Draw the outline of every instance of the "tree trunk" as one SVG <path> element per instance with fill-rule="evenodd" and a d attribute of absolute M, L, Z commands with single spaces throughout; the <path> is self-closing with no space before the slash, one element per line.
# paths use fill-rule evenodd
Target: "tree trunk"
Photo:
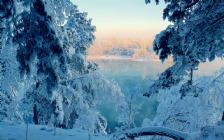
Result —
<path fill-rule="evenodd" d="M 222 120 L 223 122 L 224 120 L 224 113 L 223 111 Z"/>
<path fill-rule="evenodd" d="M 36 104 L 34 104 L 33 111 L 33 118 L 34 124 L 38 124 L 38 122 L 37 109 Z"/>
<path fill-rule="evenodd" d="M 190 75 L 190 79 L 189 84 L 192 85 L 193 83 L 193 69 L 191 67 Z"/>

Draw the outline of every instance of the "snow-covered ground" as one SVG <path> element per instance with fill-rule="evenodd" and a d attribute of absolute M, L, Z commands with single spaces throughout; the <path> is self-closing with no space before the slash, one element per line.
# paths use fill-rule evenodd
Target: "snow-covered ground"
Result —
<path fill-rule="evenodd" d="M 77 129 L 66 130 L 62 129 L 56 128 L 56 134 L 53 133 L 55 133 L 55 129 L 52 127 L 40 125 L 28 125 L 28 135 L 27 139 L 26 138 L 26 131 L 27 125 L 25 124 L 21 124 L 9 122 L 0 122 L 0 140 L 104 140 L 109 140 L 109 137 L 107 136 L 98 135 L 94 134 L 90 134 L 86 131 L 81 130 Z"/>
<path fill-rule="evenodd" d="M 0 140 L 108 140 L 115 138 L 108 135 L 103 135 L 91 134 L 86 131 L 78 129 L 65 130 L 63 129 L 56 128 L 56 135 L 55 133 L 55 129 L 52 127 L 40 125 L 30 125 L 29 123 L 28 128 L 27 139 L 26 139 L 26 135 L 27 125 L 25 124 L 14 123 L 12 122 L 1 121 L 0 124 Z M 120 133 L 121 137 L 124 133 L 129 134 L 133 133 L 134 134 L 142 132 L 140 131 L 149 132 L 156 132 L 156 131 L 160 132 L 164 132 L 168 134 L 176 135 L 188 140 L 223 140 L 224 138 L 224 122 L 221 121 L 214 126 L 206 127 L 202 128 L 201 131 L 194 133 L 185 133 L 171 130 L 168 128 L 153 127 L 149 128 L 141 128 L 129 130 Z M 142 140 L 148 140 L 149 137 L 141 137 L 143 138 L 138 137 Z"/>

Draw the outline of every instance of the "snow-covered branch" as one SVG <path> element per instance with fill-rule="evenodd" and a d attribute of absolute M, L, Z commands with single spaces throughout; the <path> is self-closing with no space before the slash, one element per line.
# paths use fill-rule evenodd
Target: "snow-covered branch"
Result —
<path fill-rule="evenodd" d="M 184 9 L 187 9 L 192 7 L 198 3 L 199 1 L 200 0 L 196 0 L 190 4 L 185 6 Z"/>
<path fill-rule="evenodd" d="M 0 7 L 0 17 L 1 19 L 5 18 L 9 18 L 7 17 L 11 16 L 12 12 L 11 14 L 14 5 L 14 1 L 12 0 L 7 0 L 9 1 L 5 1 L 1 2 Z"/>
<path fill-rule="evenodd" d="M 185 140 L 189 135 L 190 134 L 174 130 L 169 128 L 161 127 L 147 127 L 145 128 L 136 128 L 129 130 L 123 132 L 117 135 L 114 135 L 112 138 L 112 140 L 115 139 L 122 140 L 126 138 L 130 138 L 131 139 L 142 136 L 152 136 L 156 135 L 172 138 L 175 140 Z"/>

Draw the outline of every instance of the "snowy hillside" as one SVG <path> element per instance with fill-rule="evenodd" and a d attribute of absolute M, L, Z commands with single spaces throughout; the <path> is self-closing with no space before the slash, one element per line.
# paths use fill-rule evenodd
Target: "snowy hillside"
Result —
<path fill-rule="evenodd" d="M 52 127 L 40 125 L 31 125 L 30 123 L 28 127 L 27 140 L 109 140 L 108 136 L 96 135 L 98 134 L 92 135 L 86 131 L 77 129 L 71 129 L 67 130 L 56 128 L 56 135 L 55 133 L 55 129 Z M 26 128 L 27 128 L 26 124 L 18 124 L 10 122 L 0 122 L 0 140 L 26 140 Z"/>
<path fill-rule="evenodd" d="M 110 140 L 110 139 L 117 140 L 126 136 L 123 134 L 126 134 L 127 136 L 131 136 L 132 134 L 139 135 L 139 139 L 143 140 L 147 140 L 150 138 L 148 137 L 140 137 L 142 131 L 143 132 L 149 132 L 164 131 L 164 133 L 168 133 L 172 135 L 176 135 L 177 137 L 181 137 L 187 140 L 223 140 L 224 138 L 224 123 L 222 122 L 217 123 L 215 126 L 205 127 L 201 129 L 201 131 L 194 133 L 186 133 L 175 131 L 174 130 L 161 127 L 137 128 L 130 130 L 125 131 L 121 133 L 116 134 L 116 138 L 108 135 L 96 134 L 91 134 L 88 132 L 83 130 L 77 129 L 72 129 L 66 130 L 57 128 L 55 129 L 52 127 L 41 125 L 31 125 L 29 124 L 28 128 L 27 139 L 26 139 L 26 135 L 27 125 L 25 124 L 21 124 L 9 122 L 1 121 L 0 124 L 0 140 Z"/>

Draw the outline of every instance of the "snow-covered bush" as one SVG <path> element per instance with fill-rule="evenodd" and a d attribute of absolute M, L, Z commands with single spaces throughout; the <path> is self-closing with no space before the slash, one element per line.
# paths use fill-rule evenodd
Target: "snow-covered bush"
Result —
<path fill-rule="evenodd" d="M 93 127 L 90 127 L 86 130 L 91 130 L 91 132 L 98 133 L 104 133 L 107 125 L 106 120 L 100 114 L 96 109 L 96 107 L 97 103 L 110 99 L 110 100 L 118 103 L 122 101 L 123 97 L 123 93 L 121 93 L 120 89 L 117 85 L 117 84 L 112 82 L 112 81 L 107 80 L 103 77 L 97 72 L 93 72 L 83 75 L 77 76 L 66 82 L 68 83 L 66 87 L 65 86 L 61 86 L 59 92 L 62 93 L 63 97 L 63 105 L 65 116 L 63 124 L 65 128 L 70 128 L 77 127 L 86 128 L 86 126 L 89 122 L 88 121 L 84 123 L 80 123 L 81 120 L 83 120 L 83 117 L 87 118 L 91 121 L 91 117 L 96 116 L 94 117 L 99 119 L 93 119 L 90 125 Z M 92 116 L 87 112 L 91 112 L 93 116 Z M 78 125 L 77 121 L 79 121 Z"/>
<path fill-rule="evenodd" d="M 106 133 L 107 122 L 105 118 L 99 113 L 95 110 L 88 110 L 88 111 L 81 115 L 79 117 L 76 121 L 73 127 L 75 128 L 79 128 L 89 131 L 91 133 L 97 133 L 106 134 L 107 132 Z"/>

